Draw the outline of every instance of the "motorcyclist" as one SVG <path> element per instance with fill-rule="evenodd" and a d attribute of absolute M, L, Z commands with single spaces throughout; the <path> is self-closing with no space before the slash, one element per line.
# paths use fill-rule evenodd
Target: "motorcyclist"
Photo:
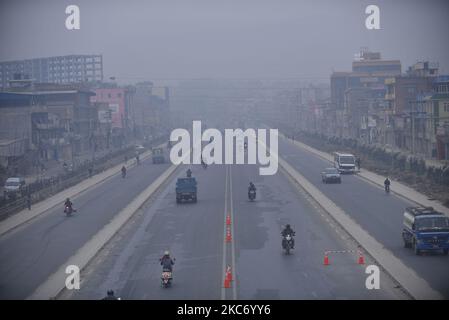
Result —
<path fill-rule="evenodd" d="M 192 175 L 192 172 L 190 168 L 186 171 L 186 174 L 189 179 Z"/>
<path fill-rule="evenodd" d="M 108 290 L 107 292 L 107 296 L 102 299 L 103 300 L 120 300 L 119 298 L 115 297 L 114 292 L 113 290 Z"/>
<path fill-rule="evenodd" d="M 169 251 L 165 251 L 163 256 L 160 258 L 160 262 L 163 267 L 163 270 L 166 270 L 172 272 L 172 266 L 174 265 L 174 261 L 170 256 L 170 255 Z"/>
<path fill-rule="evenodd" d="M 292 245 L 292 249 L 294 248 L 295 242 L 293 236 L 295 236 L 295 233 L 291 227 L 290 224 L 287 224 L 281 234 L 282 234 L 283 238 L 283 247 L 285 247 L 285 237 L 288 235 L 292 236 L 291 237 Z"/>
<path fill-rule="evenodd" d="M 64 204 L 65 211 L 64 209 L 65 212 L 67 207 L 69 211 L 72 212 L 77 211 L 73 209 L 73 204 L 68 197 L 67 199 L 66 197 L 66 200 Z"/>
<path fill-rule="evenodd" d="M 250 193 L 252 191 L 256 192 L 256 188 L 255 185 L 251 182 L 249 183 L 248 192 L 248 198 Z"/>
<path fill-rule="evenodd" d="M 122 166 L 121 170 L 122 174 L 122 177 L 125 177 L 126 175 L 126 173 L 127 171 L 125 166 Z"/>
<path fill-rule="evenodd" d="M 387 177 L 384 182 L 385 191 L 388 192 L 389 192 L 390 188 L 390 185 L 391 183 L 388 177 Z"/>

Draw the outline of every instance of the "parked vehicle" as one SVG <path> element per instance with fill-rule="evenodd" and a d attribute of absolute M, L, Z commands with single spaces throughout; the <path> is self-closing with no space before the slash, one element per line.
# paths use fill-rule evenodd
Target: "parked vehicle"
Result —
<path fill-rule="evenodd" d="M 324 183 L 333 183 L 331 182 L 341 183 L 341 176 L 339 172 L 336 168 L 326 168 L 321 174 L 323 184 Z"/>
<path fill-rule="evenodd" d="M 405 248 L 413 248 L 416 255 L 420 255 L 422 251 L 441 251 L 446 255 L 448 254 L 449 246 L 449 218 L 442 213 L 436 211 L 431 207 L 409 207 L 405 209 L 404 215 L 402 236 Z"/>
<path fill-rule="evenodd" d="M 187 201 L 191 201 L 195 203 L 197 202 L 197 182 L 195 178 L 193 177 L 189 177 L 191 178 L 178 178 L 176 184 L 176 202 L 180 204 L 183 200 Z"/>
<path fill-rule="evenodd" d="M 14 198 L 18 196 L 23 196 L 23 193 L 25 189 L 26 185 L 25 179 L 20 177 L 11 177 L 6 180 L 4 187 L 4 197 L 7 198 Z"/>
<path fill-rule="evenodd" d="M 152 152 L 152 160 L 153 164 L 161 164 L 165 163 L 164 151 L 163 148 L 154 148 Z"/>
<path fill-rule="evenodd" d="M 334 152 L 334 165 L 337 170 L 341 173 L 354 173 L 355 171 L 355 165 L 356 159 L 354 155 L 345 153 Z"/>

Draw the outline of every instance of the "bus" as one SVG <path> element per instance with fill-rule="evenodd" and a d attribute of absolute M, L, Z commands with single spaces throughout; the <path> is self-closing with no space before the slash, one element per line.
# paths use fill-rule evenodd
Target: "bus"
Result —
<path fill-rule="evenodd" d="M 351 154 L 345 153 L 334 152 L 334 164 L 335 168 L 337 168 L 340 173 L 354 173 L 355 171 L 356 164 L 356 160 L 355 156 Z"/>

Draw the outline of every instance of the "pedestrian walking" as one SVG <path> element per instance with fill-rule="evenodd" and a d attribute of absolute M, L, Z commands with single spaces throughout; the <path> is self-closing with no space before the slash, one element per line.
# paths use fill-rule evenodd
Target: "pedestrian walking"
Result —
<path fill-rule="evenodd" d="M 360 157 L 357 157 L 356 160 L 356 164 L 359 171 L 360 171 L 361 162 Z"/>
<path fill-rule="evenodd" d="M 28 210 L 31 210 L 31 192 L 28 191 L 27 196 L 27 197 L 26 201 Z"/>

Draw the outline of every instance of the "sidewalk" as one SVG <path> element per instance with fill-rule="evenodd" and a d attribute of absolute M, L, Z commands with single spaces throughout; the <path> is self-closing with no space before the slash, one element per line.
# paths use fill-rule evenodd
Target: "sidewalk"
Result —
<path fill-rule="evenodd" d="M 426 196 L 403 184 L 397 181 L 392 180 L 392 188 L 391 192 L 410 201 L 422 206 L 430 206 L 439 211 L 449 216 L 449 208 L 445 207 L 441 202 L 434 200 L 429 200 Z M 288 141 L 296 145 L 296 146 L 316 155 L 323 159 L 333 163 L 333 156 L 325 152 L 320 151 L 301 142 L 295 140 L 293 141 L 285 136 L 280 132 L 279 135 Z M 384 177 L 377 174 L 373 172 L 366 170 L 361 171 L 356 174 L 362 178 L 383 188 Z"/>
<path fill-rule="evenodd" d="M 39 169 L 39 173 L 35 173 L 24 176 L 26 183 L 29 184 L 43 178 L 48 178 L 56 176 L 65 173 L 65 169 L 63 167 L 64 161 L 69 165 L 71 164 L 70 161 L 58 160 L 50 160 L 45 163 L 46 169 L 43 171 Z M 73 170 L 76 170 L 78 166 L 87 161 L 98 159 L 109 154 L 113 154 L 113 153 L 126 148 L 119 149 L 121 148 L 114 148 L 98 151 L 94 155 L 91 153 L 85 153 L 82 155 L 74 157 L 74 165 Z M 133 145 L 131 143 L 128 147 Z M 36 169 L 32 171 L 37 171 Z"/>

